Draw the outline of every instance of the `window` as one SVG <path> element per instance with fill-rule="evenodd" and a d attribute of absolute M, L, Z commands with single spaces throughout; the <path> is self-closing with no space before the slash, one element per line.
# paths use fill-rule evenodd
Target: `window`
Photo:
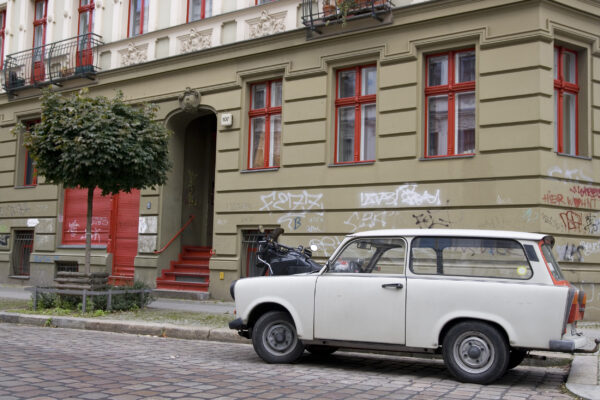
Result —
<path fill-rule="evenodd" d="M 475 50 L 452 51 L 428 56 L 426 64 L 425 111 L 426 119 L 425 157 L 434 157 L 473 154 L 475 146 Z"/>
<path fill-rule="evenodd" d="M 21 160 L 23 160 L 20 169 L 20 182 L 17 183 L 17 187 L 21 185 L 25 187 L 35 187 L 37 184 L 37 174 L 34 161 L 25 147 L 21 145 L 20 154 Z M 37 120 L 35 121 L 29 121 L 23 123 L 28 131 L 34 125 L 40 121 Z"/>
<path fill-rule="evenodd" d="M 148 27 L 149 7 L 150 0 L 130 0 L 129 15 L 129 24 L 128 31 L 129 37 L 140 35 L 146 32 Z"/>
<path fill-rule="evenodd" d="M 2 10 L 1 12 L 0 10 L 0 69 L 3 69 L 4 51 L 5 36 L 6 18 L 6 10 Z"/>
<path fill-rule="evenodd" d="M 250 125 L 249 156 L 249 169 L 254 169 L 276 167 L 280 166 L 281 138 L 282 85 L 282 80 L 275 80 L 251 85 L 251 105 L 249 113 Z"/>
<path fill-rule="evenodd" d="M 415 274 L 434 275 L 463 276 L 484 277 L 518 279 L 522 280 L 531 278 L 533 274 L 523 248 L 519 243 L 513 240 L 501 239 L 431 237 L 422 237 L 413 239 L 411 253 L 411 269 Z"/>
<path fill-rule="evenodd" d="M 336 140 L 335 163 L 345 163 L 371 161 L 375 160 L 376 94 L 376 66 L 371 65 L 339 70 L 337 74 L 337 84 L 335 105 L 336 109 Z"/>
<path fill-rule="evenodd" d="M 47 16 L 47 0 L 36 0 L 34 6 L 33 37 L 33 60 L 34 64 L 32 81 L 43 81 L 45 78 L 45 70 L 44 61 L 45 53 L 44 48 L 46 36 Z"/>
<path fill-rule="evenodd" d="M 350 242 L 342 251 L 335 261 L 332 262 L 328 272 L 331 273 L 361 273 L 384 274 L 404 274 L 405 252 L 406 245 L 402 239 L 380 238 L 362 238 Z"/>
<path fill-rule="evenodd" d="M 212 0 L 188 0 L 187 17 L 187 22 L 203 19 L 212 16 Z"/>
<path fill-rule="evenodd" d="M 255 0 L 255 4 L 258 5 L 266 4 L 272 2 L 276 0 Z"/>
<path fill-rule="evenodd" d="M 78 9 L 79 13 L 78 40 L 78 45 L 76 57 L 76 66 L 80 71 L 83 68 L 93 65 L 93 54 L 91 48 L 91 34 L 93 31 L 93 11 L 95 7 L 94 0 L 80 0 Z"/>
<path fill-rule="evenodd" d="M 84 35 L 93 32 L 93 12 L 95 5 L 93 0 L 80 0 L 80 4 L 78 9 L 79 13 L 79 22 L 78 35 Z"/>
<path fill-rule="evenodd" d="M 579 138 L 578 135 L 578 95 L 579 91 L 578 78 L 577 52 L 556 46 L 554 50 L 554 105 L 556 149 L 558 153 L 573 155 L 578 155 Z"/>
<path fill-rule="evenodd" d="M 30 256 L 33 250 L 34 236 L 34 230 L 15 230 L 14 233 L 15 238 L 14 241 L 14 248 L 12 254 L 12 274 L 15 276 L 30 276 Z"/>

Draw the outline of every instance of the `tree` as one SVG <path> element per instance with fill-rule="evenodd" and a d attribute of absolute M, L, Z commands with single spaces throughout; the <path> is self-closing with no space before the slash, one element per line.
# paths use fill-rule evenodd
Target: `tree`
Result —
<path fill-rule="evenodd" d="M 41 121 L 26 131 L 21 123 L 15 128 L 15 132 L 24 132 L 24 145 L 35 162 L 37 173 L 45 177 L 48 183 L 61 184 L 66 188 L 87 188 L 87 210 L 85 260 L 85 273 L 90 274 L 93 192 L 96 187 L 102 190 L 102 195 L 115 194 L 121 191 L 129 192 L 134 189 L 140 189 L 162 185 L 166 182 L 170 162 L 168 158 L 168 140 L 170 134 L 161 122 L 155 121 L 157 106 L 148 104 L 133 105 L 125 103 L 121 91 L 112 99 L 104 97 L 90 97 L 86 89 L 67 97 L 54 92 L 49 88 L 44 90 L 41 100 Z"/>

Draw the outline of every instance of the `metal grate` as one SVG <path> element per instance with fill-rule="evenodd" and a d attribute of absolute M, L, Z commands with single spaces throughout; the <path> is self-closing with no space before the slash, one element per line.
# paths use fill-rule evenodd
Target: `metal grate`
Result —
<path fill-rule="evenodd" d="M 258 242 L 264 238 L 266 233 L 262 233 L 257 230 L 245 230 L 241 232 L 243 236 L 242 243 L 242 249 L 241 253 L 242 259 L 242 267 L 241 271 L 243 277 L 251 277 L 260 275 L 262 269 L 256 267 L 257 258 Z"/>
<path fill-rule="evenodd" d="M 55 262 L 56 266 L 56 272 L 79 272 L 78 269 L 78 262 L 76 261 L 57 261 Z"/>
<path fill-rule="evenodd" d="M 18 276 L 29 276 L 30 272 L 30 258 L 33 248 L 33 244 L 34 234 L 33 230 L 15 230 L 14 247 L 12 255 L 13 275 Z"/>

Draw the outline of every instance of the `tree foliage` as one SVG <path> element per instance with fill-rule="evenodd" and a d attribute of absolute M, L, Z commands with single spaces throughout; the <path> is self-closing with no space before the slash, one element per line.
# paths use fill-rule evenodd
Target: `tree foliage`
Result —
<path fill-rule="evenodd" d="M 112 99 L 104 97 L 90 97 L 85 90 L 67 97 L 47 89 L 43 92 L 41 122 L 31 127 L 29 131 L 25 131 L 22 125 L 16 128 L 24 133 L 24 144 L 36 164 L 37 173 L 44 176 L 47 182 L 61 184 L 68 188 L 100 188 L 104 195 L 161 185 L 166 182 L 166 175 L 170 165 L 168 157 L 168 143 L 169 133 L 162 123 L 155 121 L 157 107 L 149 104 L 133 105 L 125 103 L 121 91 Z"/>

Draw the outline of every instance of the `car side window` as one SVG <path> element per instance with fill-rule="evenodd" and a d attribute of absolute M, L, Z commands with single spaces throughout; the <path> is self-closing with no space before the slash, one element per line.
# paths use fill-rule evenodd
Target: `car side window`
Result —
<path fill-rule="evenodd" d="M 416 274 L 484 277 L 518 279 L 528 279 L 532 277 L 533 273 L 523 247 L 517 241 L 506 239 L 465 238 L 433 237 L 422 237 L 413 239 L 411 254 L 411 270 Z"/>
<path fill-rule="evenodd" d="M 395 238 L 361 238 L 350 242 L 341 252 L 337 258 L 331 262 L 331 266 L 327 272 L 332 273 L 362 273 L 385 274 L 404 274 L 404 269 L 406 253 L 406 246 L 404 240 Z"/>

